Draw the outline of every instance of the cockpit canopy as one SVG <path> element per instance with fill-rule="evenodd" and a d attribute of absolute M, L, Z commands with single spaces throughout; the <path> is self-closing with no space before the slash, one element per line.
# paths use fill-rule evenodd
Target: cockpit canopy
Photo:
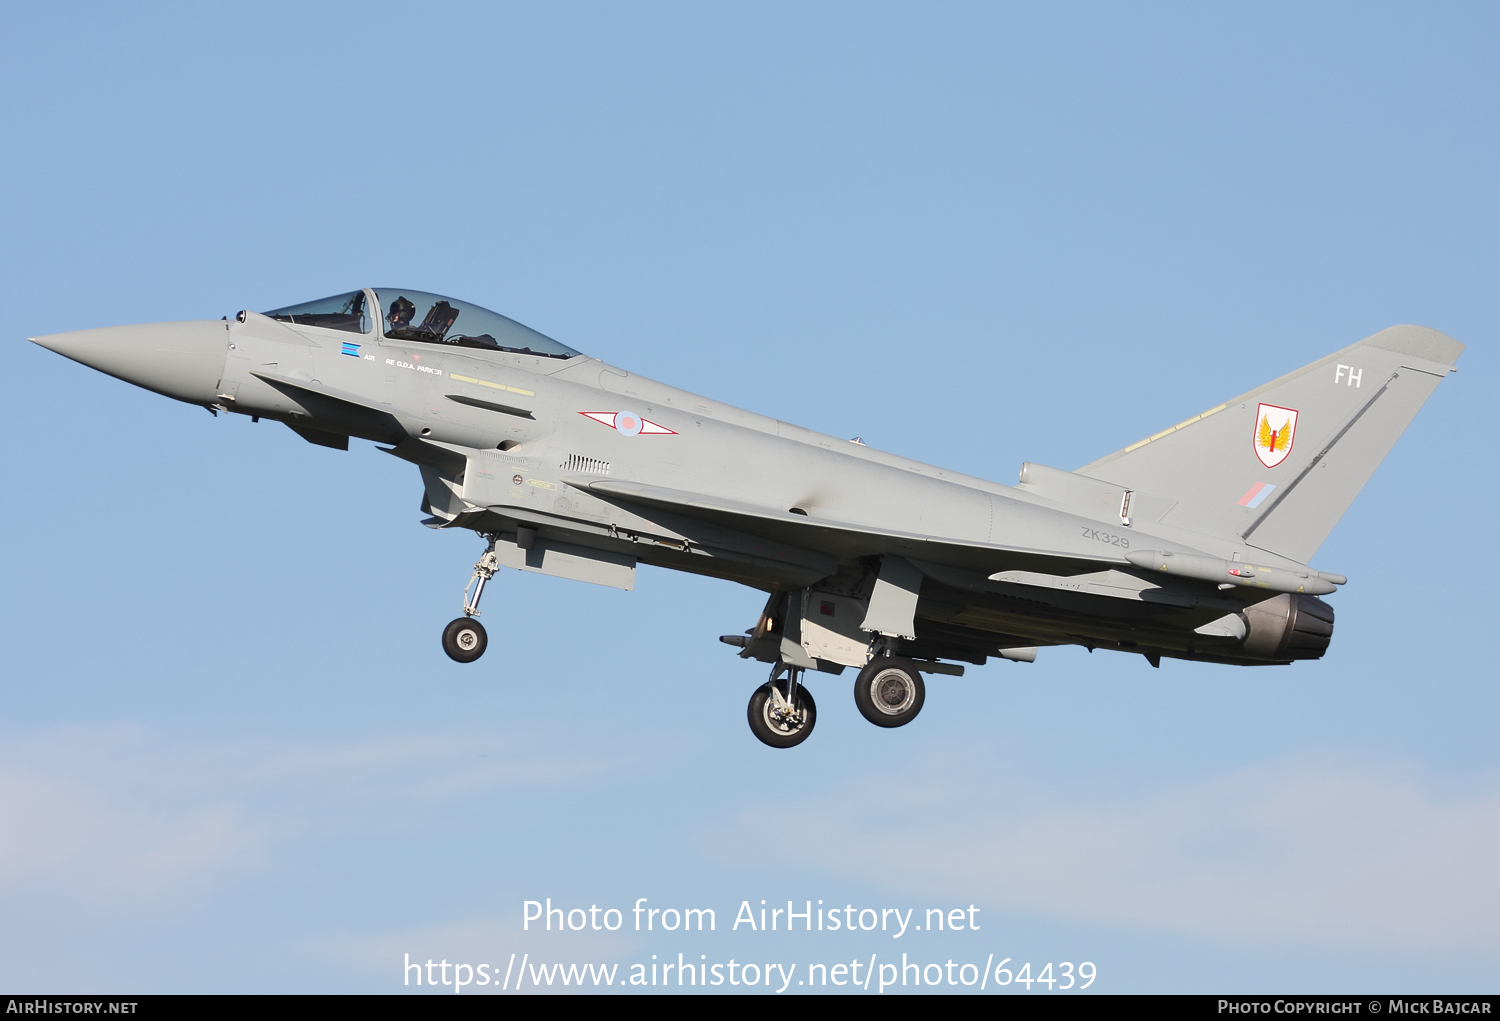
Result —
<path fill-rule="evenodd" d="M 432 343 L 441 343 L 558 358 L 576 357 L 578 352 L 507 317 L 468 302 L 419 291 L 394 288 L 378 288 L 375 292 L 383 311 L 383 331 L 385 336 L 394 339 Z"/>
<path fill-rule="evenodd" d="M 268 311 L 266 316 L 288 323 L 356 333 L 371 333 L 374 320 L 380 319 L 383 337 L 395 340 L 460 346 L 567 359 L 580 353 L 503 315 L 470 303 L 422 291 L 397 288 L 377 288 L 373 292 L 357 291 Z M 372 292 L 377 303 L 372 317 L 367 297 Z"/>
<path fill-rule="evenodd" d="M 371 321 L 367 313 L 365 292 L 361 290 L 277 309 L 263 313 L 268 317 L 290 323 L 358 333 L 370 333 Z"/>

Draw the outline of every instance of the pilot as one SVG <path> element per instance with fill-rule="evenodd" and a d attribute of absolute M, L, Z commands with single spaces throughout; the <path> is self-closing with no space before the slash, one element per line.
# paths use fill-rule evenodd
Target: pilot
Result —
<path fill-rule="evenodd" d="M 389 327 L 388 332 L 393 334 L 410 326 L 416 310 L 416 306 L 403 296 L 396 299 L 392 303 L 386 319 Z"/>

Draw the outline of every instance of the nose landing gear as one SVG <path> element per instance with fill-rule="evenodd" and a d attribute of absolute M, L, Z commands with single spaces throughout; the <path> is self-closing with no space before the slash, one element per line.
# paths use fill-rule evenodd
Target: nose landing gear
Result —
<path fill-rule="evenodd" d="M 752 694 L 747 710 L 748 722 L 753 734 L 766 745 L 777 748 L 789 748 L 801 743 L 811 734 L 816 722 L 816 705 L 809 691 L 801 685 L 802 669 L 778 666 L 773 669 L 771 679 Z M 787 677 L 778 679 L 784 670 Z"/>
<path fill-rule="evenodd" d="M 457 662 L 466 663 L 475 661 L 483 654 L 487 646 L 487 634 L 480 622 L 470 617 L 462 617 L 454 620 L 445 627 L 442 636 L 443 649 L 448 656 Z"/>
<path fill-rule="evenodd" d="M 444 629 L 442 637 L 443 649 L 450 658 L 461 663 L 473 662 L 482 656 L 487 647 L 487 633 L 476 617 L 480 615 L 479 603 L 486 584 L 500 567 L 495 550 L 496 536 L 486 535 L 489 545 L 474 568 L 474 573 L 465 589 L 464 616 L 451 621 Z"/>

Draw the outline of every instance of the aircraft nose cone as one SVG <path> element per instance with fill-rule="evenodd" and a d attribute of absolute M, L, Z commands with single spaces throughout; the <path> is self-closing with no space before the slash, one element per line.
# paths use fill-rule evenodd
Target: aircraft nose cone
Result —
<path fill-rule="evenodd" d="M 189 321 L 93 329 L 30 338 L 34 343 L 107 374 L 161 394 L 192 403 L 213 403 L 223 371 L 229 343 L 225 321 Z"/>

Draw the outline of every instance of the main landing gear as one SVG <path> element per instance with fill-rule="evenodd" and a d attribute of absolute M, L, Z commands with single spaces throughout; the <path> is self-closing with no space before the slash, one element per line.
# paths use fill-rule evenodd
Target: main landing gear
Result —
<path fill-rule="evenodd" d="M 788 748 L 799 744 L 811 734 L 816 722 L 816 706 L 811 693 L 801 684 L 802 668 L 777 666 L 772 670 L 771 679 L 752 694 L 747 711 L 749 726 L 755 736 L 766 745 L 778 748 Z"/>
<path fill-rule="evenodd" d="M 878 634 L 872 639 L 866 654 L 869 658 L 859 672 L 854 685 L 854 701 L 861 715 L 871 723 L 883 728 L 900 728 L 916 718 L 925 703 L 925 685 L 918 664 L 897 654 L 897 638 Z M 782 661 L 773 666 L 770 679 L 752 694 L 747 710 L 750 729 L 757 739 L 770 747 L 789 748 L 799 744 L 810 736 L 816 721 L 816 707 L 811 695 L 802 685 L 803 669 Z M 756 637 L 726 636 L 725 641 L 749 650 Z"/>
<path fill-rule="evenodd" d="M 812 733 L 816 720 L 816 706 L 810 693 L 801 683 L 803 669 L 778 664 L 772 671 L 771 679 L 752 694 L 747 711 L 749 726 L 756 738 L 770 747 L 789 748 L 801 743 Z M 860 670 L 854 686 L 854 703 L 865 720 L 884 728 L 901 727 L 915 719 L 925 703 L 925 685 L 918 667 L 910 660 L 898 656 L 878 655 Z"/>
<path fill-rule="evenodd" d="M 877 656 L 861 669 L 853 687 L 856 706 L 865 719 L 878 726 L 888 728 L 900 727 L 912 721 L 919 713 L 925 701 L 925 686 L 919 670 L 911 661 L 896 656 Z"/>
<path fill-rule="evenodd" d="M 474 573 L 465 589 L 464 616 L 451 621 L 445 628 L 442 635 L 442 643 L 445 653 L 456 662 L 468 663 L 480 659 L 487 647 L 487 633 L 477 618 L 480 612 L 478 607 L 486 584 L 500 567 L 495 550 L 495 536 L 487 536 L 488 548 L 474 567 Z"/>

